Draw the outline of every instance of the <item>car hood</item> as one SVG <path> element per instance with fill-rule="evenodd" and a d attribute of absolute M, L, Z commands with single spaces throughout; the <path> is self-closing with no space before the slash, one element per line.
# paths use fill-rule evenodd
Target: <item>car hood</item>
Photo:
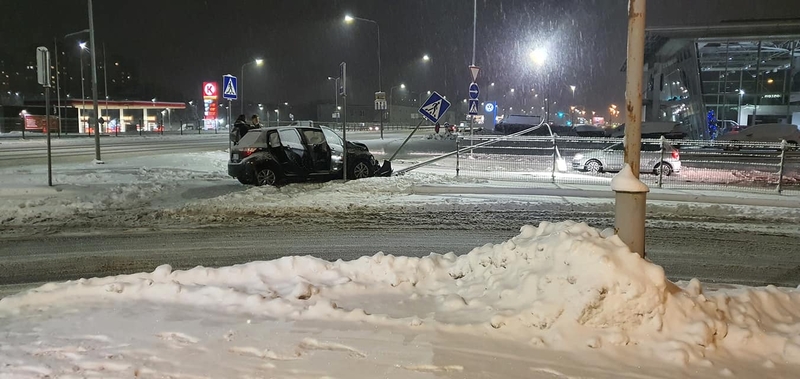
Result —
<path fill-rule="evenodd" d="M 368 151 L 369 150 L 367 146 L 365 144 L 358 142 L 347 141 L 348 147 L 348 148 L 353 147 L 357 147 L 355 148 L 366 150 Z"/>

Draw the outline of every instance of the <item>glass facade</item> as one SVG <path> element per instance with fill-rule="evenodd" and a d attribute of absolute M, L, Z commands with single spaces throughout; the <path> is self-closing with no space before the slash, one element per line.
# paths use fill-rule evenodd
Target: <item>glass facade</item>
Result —
<path fill-rule="evenodd" d="M 723 133 L 736 124 L 749 125 L 768 123 L 798 123 L 800 120 L 792 119 L 792 114 L 797 110 L 792 107 L 792 93 L 800 93 L 800 74 L 798 64 L 800 41 L 793 39 L 761 39 L 745 41 L 741 40 L 709 41 L 699 40 L 696 44 L 698 53 L 704 103 L 707 111 L 709 121 L 718 120 L 717 124 L 720 128 L 717 133 Z M 793 103 L 799 102 L 796 95 Z"/>
<path fill-rule="evenodd" d="M 682 123 L 688 138 L 713 139 L 730 130 L 756 124 L 773 123 L 787 123 L 800 124 L 800 37 L 797 33 L 777 34 L 761 37 L 728 37 L 712 30 L 713 37 L 698 37 L 685 34 L 709 34 L 708 30 L 687 30 L 679 28 L 648 34 L 646 46 L 645 97 L 645 121 L 672 121 Z M 747 30 L 747 26 L 732 27 L 732 32 L 744 34 Z"/>

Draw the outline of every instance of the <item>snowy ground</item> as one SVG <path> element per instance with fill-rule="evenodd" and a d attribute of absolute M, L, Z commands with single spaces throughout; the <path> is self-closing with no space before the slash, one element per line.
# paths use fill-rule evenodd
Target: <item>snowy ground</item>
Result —
<path fill-rule="evenodd" d="M 698 282 L 669 283 L 665 270 L 630 253 L 611 232 L 572 222 L 545 224 L 523 227 L 519 235 L 506 242 L 478 247 L 467 255 L 443 254 L 420 258 L 379 254 L 346 262 L 299 256 L 226 267 L 174 271 L 166 265 L 150 273 L 49 284 L 0 301 L 0 378 L 81 377 L 263 377 L 338 378 L 631 377 L 744 377 L 785 378 L 800 369 L 800 294 L 797 289 L 719 285 L 703 290 Z M 144 229 L 165 232 L 218 226 L 255 228 L 278 224 L 302 230 L 308 224 L 381 233 L 381 227 L 450 228 L 485 231 L 504 230 L 546 218 L 577 219 L 608 226 L 613 207 L 610 198 L 564 197 L 552 192 L 515 194 L 507 182 L 460 178 L 434 171 L 348 182 L 294 184 L 279 188 L 253 188 L 240 185 L 225 174 L 225 151 L 109 159 L 102 167 L 89 163 L 56 165 L 55 188 L 46 187 L 46 170 L 40 166 L 0 169 L 0 236 L 5 244 L 19 245 L 55 234 L 96 236 Z M 649 202 L 650 227 L 668 232 L 671 226 L 726 231 L 717 237 L 727 240 L 765 234 L 797 239 L 800 204 L 793 198 L 774 195 L 720 195 L 718 204 L 696 203 L 697 194 L 661 191 L 673 199 Z M 758 261 L 785 267 L 789 262 L 764 250 Z M 496 187 L 488 192 L 447 193 L 447 189 Z M 742 242 L 742 249 L 769 250 L 769 245 Z M 722 271 L 725 254 L 710 260 Z M 686 265 L 697 265 L 704 258 L 687 256 Z M 260 248 L 269 257 L 268 237 Z M 375 244 L 370 255 L 385 249 Z M 599 191 L 574 186 L 573 191 Z M 165 249 L 180 250 L 170 242 Z"/>
<path fill-rule="evenodd" d="M 581 224 L 567 222 L 523 227 L 519 235 L 504 243 L 479 247 L 460 257 L 451 254 L 414 258 L 377 255 L 352 261 L 328 262 L 308 257 L 292 257 L 215 269 L 199 268 L 177 272 L 165 265 L 150 273 L 50 284 L 0 301 L 0 333 L 6 336 L 0 354 L 0 374 L 9 377 L 199 377 L 387 378 L 580 377 L 607 378 L 742 377 L 785 378 L 800 370 L 800 292 L 791 289 L 731 287 L 704 291 L 698 281 L 675 285 L 665 279 L 663 269 L 632 254 L 610 230 L 600 231 Z"/>

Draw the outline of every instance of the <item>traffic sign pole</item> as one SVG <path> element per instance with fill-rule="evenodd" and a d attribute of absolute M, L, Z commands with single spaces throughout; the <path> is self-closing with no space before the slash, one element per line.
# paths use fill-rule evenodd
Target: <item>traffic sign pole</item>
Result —
<path fill-rule="evenodd" d="M 342 97 L 344 114 L 342 128 L 343 146 L 342 165 L 343 175 L 343 179 L 346 183 L 347 179 L 347 154 L 348 152 L 346 135 L 347 123 L 347 94 L 346 89 L 347 83 L 346 66 L 346 62 L 340 62 L 340 70 L 341 86 L 339 90 Z"/>

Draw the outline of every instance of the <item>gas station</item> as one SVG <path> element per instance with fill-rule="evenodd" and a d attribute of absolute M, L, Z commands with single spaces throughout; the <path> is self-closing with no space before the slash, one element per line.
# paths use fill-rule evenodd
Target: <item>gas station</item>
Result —
<path fill-rule="evenodd" d="M 135 130 L 140 127 L 142 131 L 156 131 L 159 125 L 164 123 L 164 117 L 171 117 L 172 110 L 181 110 L 186 108 L 186 104 L 181 102 L 137 101 L 122 101 L 100 100 L 98 104 L 100 115 L 106 122 L 102 126 L 101 133 L 113 132 L 117 127 L 119 132 L 124 133 L 131 127 Z M 79 133 L 87 133 L 91 130 L 92 124 L 91 114 L 93 110 L 93 101 L 79 100 L 69 100 L 67 106 L 77 109 L 79 123 L 78 127 Z M 162 118 L 160 124 L 158 116 L 161 111 Z"/>

